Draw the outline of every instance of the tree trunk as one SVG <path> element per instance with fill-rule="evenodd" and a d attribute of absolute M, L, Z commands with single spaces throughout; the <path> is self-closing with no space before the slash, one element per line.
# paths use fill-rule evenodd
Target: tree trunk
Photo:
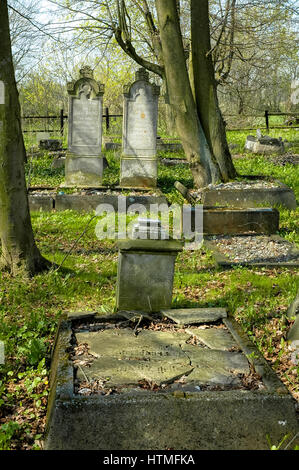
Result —
<path fill-rule="evenodd" d="M 176 134 L 176 129 L 174 116 L 172 107 L 169 103 L 169 99 L 168 92 L 166 84 L 166 80 L 164 76 L 162 83 L 162 95 L 164 98 L 165 119 L 165 124 L 166 132 L 168 136 L 175 136 Z"/>
<path fill-rule="evenodd" d="M 162 49 L 168 93 L 169 102 L 172 107 L 177 131 L 181 139 L 186 156 L 191 165 L 191 169 L 194 179 L 194 183 L 196 187 L 202 187 L 212 182 L 215 183 L 219 181 L 220 175 L 216 162 L 210 149 L 199 119 L 195 102 L 190 83 L 185 57 L 176 3 L 176 0 L 156 0 L 156 4 Z"/>
<path fill-rule="evenodd" d="M 32 275 L 48 267 L 50 263 L 42 257 L 35 243 L 30 216 L 27 194 L 24 170 L 25 149 L 21 130 L 20 115 L 20 109 L 12 59 L 11 46 L 7 5 L 7 0 L 0 0 L 0 38 L 1 42 L 0 53 L 0 180 L 0 237 L 2 245 L 1 266 L 7 268 L 12 274 L 23 273 Z"/>
<path fill-rule="evenodd" d="M 196 103 L 198 116 L 203 128 L 210 150 L 217 162 L 223 182 L 236 177 L 236 173 L 227 143 L 226 134 L 224 123 L 218 103 L 217 91 L 214 68 L 212 63 L 209 18 L 209 4 L 208 0 L 191 0 L 191 31 L 192 67 L 190 71 L 190 79 Z"/>

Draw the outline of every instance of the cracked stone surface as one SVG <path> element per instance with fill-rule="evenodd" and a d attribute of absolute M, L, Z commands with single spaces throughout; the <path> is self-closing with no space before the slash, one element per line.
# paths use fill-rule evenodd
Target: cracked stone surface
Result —
<path fill-rule="evenodd" d="M 210 322 L 214 322 L 227 317 L 226 309 L 222 308 L 187 308 L 185 309 L 165 309 L 161 311 L 161 313 L 178 324 L 181 325 L 188 325 L 204 323 Z"/>
<path fill-rule="evenodd" d="M 212 349 L 221 350 L 230 350 L 236 347 L 236 343 L 231 334 L 227 330 L 223 329 L 209 328 L 210 329 L 191 328 L 186 330 L 186 332 L 194 336 L 200 341 L 208 347 Z"/>
<path fill-rule="evenodd" d="M 158 385 L 169 384 L 180 378 L 185 384 L 200 385 L 233 385 L 240 384 L 239 374 L 249 373 L 249 366 L 246 358 L 241 352 L 232 352 L 224 349 L 232 345 L 236 348 L 236 343 L 229 341 L 226 335 L 227 331 L 214 329 L 214 343 L 211 338 L 213 335 L 210 331 L 208 340 L 210 345 L 216 345 L 222 344 L 223 349 L 210 349 L 198 344 L 190 344 L 195 329 L 178 332 L 143 330 L 135 337 L 133 329 L 125 328 L 124 329 L 102 330 L 94 332 L 80 332 L 75 334 L 78 344 L 87 343 L 90 353 L 95 359 L 89 364 L 79 363 L 77 373 L 77 379 L 84 381 L 101 380 L 104 387 L 110 387 L 127 385 L 136 386 L 139 381 L 147 381 Z M 200 330 L 201 333 L 210 330 Z"/>

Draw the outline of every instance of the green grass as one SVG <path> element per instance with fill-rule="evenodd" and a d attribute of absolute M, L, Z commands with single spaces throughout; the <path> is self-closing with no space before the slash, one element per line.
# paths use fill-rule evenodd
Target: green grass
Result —
<path fill-rule="evenodd" d="M 0 449 L 39 449 L 43 438 L 46 407 L 49 388 L 48 378 L 50 365 L 50 354 L 58 321 L 64 311 L 97 311 L 105 313 L 115 311 L 117 268 L 117 253 L 114 241 L 98 240 L 95 234 L 97 219 L 91 220 L 93 213 L 78 213 L 73 210 L 54 213 L 32 213 L 32 222 L 37 243 L 43 255 L 56 265 L 49 272 L 37 275 L 29 281 L 18 277 L 13 279 L 6 273 L 0 273 L 0 339 L 5 345 L 5 364 L 0 367 Z M 285 316 L 286 309 L 295 296 L 299 285 L 297 269 L 235 268 L 224 271 L 216 267 L 210 251 L 200 250 L 195 252 L 183 252 L 177 257 L 173 296 L 173 307 L 226 307 L 242 326 L 293 393 L 299 400 L 298 367 L 289 365 L 285 367 L 288 350 L 282 340 L 289 323 Z M 239 174 L 266 174 L 279 179 L 293 188 L 298 199 L 298 170 L 290 165 L 279 167 L 267 162 L 267 158 L 248 155 L 245 159 L 235 161 Z M 173 185 L 177 179 L 190 188 L 192 183 L 190 170 L 184 166 L 166 167 L 159 164 L 158 185 L 172 202 L 182 202 L 181 196 L 174 190 Z M 63 170 L 50 170 L 50 160 L 46 153 L 39 159 L 32 160 L 31 173 L 32 182 L 37 185 L 46 184 L 57 186 L 63 179 Z M 281 235 L 298 243 L 298 211 L 281 210 Z M 110 167 L 104 178 L 107 183 L 117 183 L 119 171 L 119 161 L 111 151 L 107 156 Z M 244 145 L 244 135 L 238 137 L 239 145 Z"/>

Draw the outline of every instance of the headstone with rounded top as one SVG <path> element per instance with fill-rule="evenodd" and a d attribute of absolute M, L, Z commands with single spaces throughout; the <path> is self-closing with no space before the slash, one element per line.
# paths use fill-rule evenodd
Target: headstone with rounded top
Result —
<path fill-rule="evenodd" d="M 157 132 L 158 110 L 158 100 L 160 93 L 160 87 L 149 82 L 149 74 L 145 69 L 141 68 L 136 72 L 135 81 L 131 84 L 125 86 L 124 91 L 123 134 L 121 164 L 120 186 L 125 187 L 148 188 L 155 187 L 157 183 Z"/>
<path fill-rule="evenodd" d="M 103 162 L 101 149 L 102 141 L 102 125 L 104 85 L 98 82 L 94 79 L 92 69 L 88 66 L 83 66 L 80 71 L 80 78 L 76 81 L 68 82 L 67 88 L 69 99 L 68 150 L 65 169 L 66 181 L 65 186 L 91 187 L 98 187 L 102 184 Z"/>

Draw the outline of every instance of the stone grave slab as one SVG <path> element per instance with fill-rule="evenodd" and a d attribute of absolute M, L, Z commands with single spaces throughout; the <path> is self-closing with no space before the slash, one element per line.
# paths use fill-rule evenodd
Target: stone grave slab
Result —
<path fill-rule="evenodd" d="M 184 327 L 163 320 L 163 315 L 155 314 L 140 326 L 139 322 L 134 326 L 134 316 L 117 314 L 106 317 L 100 315 L 81 312 L 77 315 L 70 314 L 61 319 L 53 353 L 50 381 L 51 385 L 47 417 L 45 450 L 161 450 L 172 449 L 209 450 L 257 450 L 268 449 L 267 434 L 273 443 L 278 443 L 286 433 L 295 438 L 298 428 L 293 399 L 265 360 L 232 319 L 223 319 L 222 328 L 234 343 L 234 351 L 217 349 L 194 342 L 194 328 Z M 250 375 L 255 374 L 254 386 L 248 386 Z M 211 329 L 210 322 L 204 328 Z"/>
<path fill-rule="evenodd" d="M 71 210 L 86 212 L 91 212 L 97 209 L 100 204 L 109 204 L 117 212 L 122 213 L 120 212 L 130 211 L 130 207 L 136 204 L 144 206 L 145 211 L 149 211 L 152 204 L 167 204 L 167 199 L 163 196 L 158 195 L 159 193 L 148 195 L 141 195 L 137 193 L 131 194 L 133 195 L 122 196 L 122 200 L 118 199 L 121 194 L 106 193 L 106 188 L 102 191 L 98 190 L 88 193 L 58 194 L 54 191 L 50 193 L 46 189 L 40 191 L 32 186 L 28 197 L 30 206 L 30 210 L 34 211 L 41 210 L 50 211 L 54 209 L 58 211 Z"/>
<path fill-rule="evenodd" d="M 46 139 L 51 139 L 50 133 L 46 131 L 44 132 L 40 132 L 36 133 L 36 141 L 39 146 L 41 140 Z"/>
<path fill-rule="evenodd" d="M 29 208 L 31 212 L 38 211 L 43 211 L 48 212 L 52 211 L 54 207 L 55 195 L 56 194 L 42 194 L 38 193 L 36 194 L 29 194 L 28 196 Z"/>
<path fill-rule="evenodd" d="M 222 308 L 187 308 L 183 309 L 162 309 L 161 312 L 164 316 L 172 320 L 180 325 L 191 325 L 210 322 L 215 322 L 219 320 L 227 317 L 227 313 L 226 309 Z"/>
<path fill-rule="evenodd" d="M 203 230 L 205 234 L 240 234 L 245 233 L 272 234 L 277 232 L 279 228 L 279 213 L 278 209 L 266 208 L 236 209 L 224 207 L 222 208 L 204 208 L 203 215 Z"/>
<path fill-rule="evenodd" d="M 138 385 L 138 380 L 146 380 L 160 385 L 174 380 L 191 371 L 189 357 L 180 349 L 180 344 L 189 340 L 190 334 L 175 334 L 167 332 L 155 332 L 143 331 L 135 337 L 132 329 L 110 330 L 88 333 L 77 333 L 76 338 L 78 343 L 84 343 L 90 346 L 89 352 L 96 358 L 90 367 L 85 367 L 77 376 L 82 379 L 87 376 L 105 381 L 104 387 L 123 385 Z"/>
<path fill-rule="evenodd" d="M 199 328 L 195 327 L 197 328 L 192 328 L 186 329 L 186 332 L 191 334 L 196 337 L 199 341 L 211 349 L 229 351 L 236 347 L 236 343 L 229 332 L 227 330 L 219 328 Z"/>

